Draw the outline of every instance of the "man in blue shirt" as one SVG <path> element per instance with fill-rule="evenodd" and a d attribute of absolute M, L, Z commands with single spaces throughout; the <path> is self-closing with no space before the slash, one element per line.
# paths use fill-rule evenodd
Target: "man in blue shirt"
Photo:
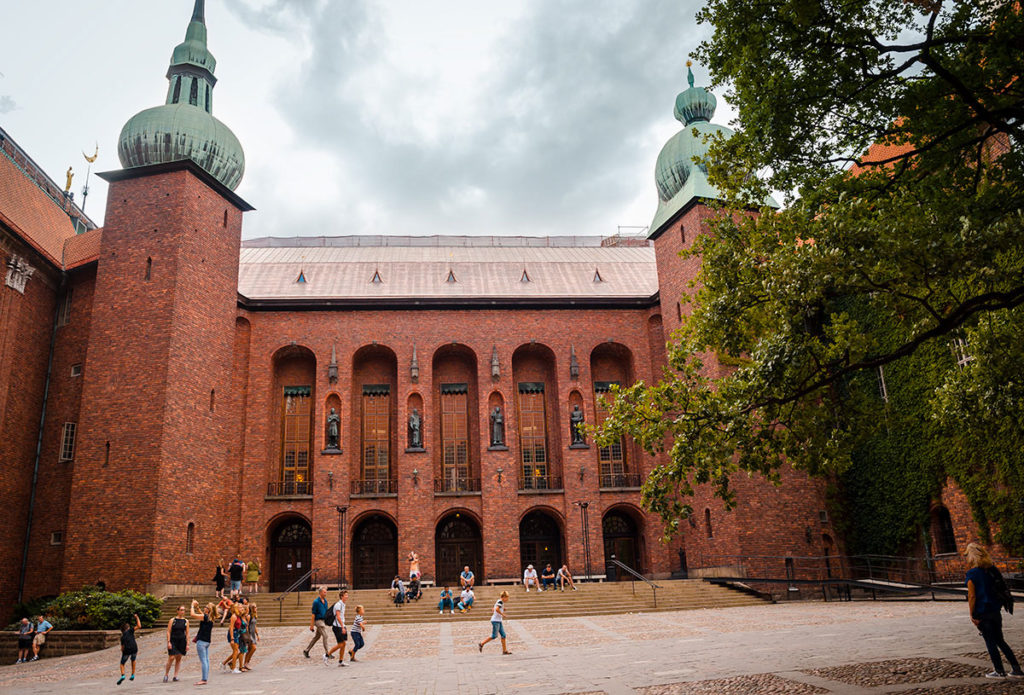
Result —
<path fill-rule="evenodd" d="M 310 658 L 310 651 L 318 640 L 322 640 L 326 659 L 334 659 L 329 653 L 330 649 L 328 642 L 326 619 L 330 611 L 330 608 L 326 598 L 327 594 L 327 587 L 320 587 L 318 594 L 318 598 L 313 602 L 311 612 L 311 621 L 309 630 L 315 634 L 305 650 L 303 650 L 303 654 L 306 658 Z"/>
<path fill-rule="evenodd" d="M 45 636 L 49 631 L 53 629 L 53 625 L 48 622 L 41 614 L 38 618 L 38 623 L 36 627 L 36 633 L 33 639 L 33 656 L 31 660 L 35 661 L 39 659 L 39 653 L 41 648 L 45 642 Z"/>
<path fill-rule="evenodd" d="M 471 588 L 475 585 L 475 578 L 474 573 L 470 570 L 469 566 L 464 566 L 464 569 L 460 575 L 460 583 L 462 589 Z"/>

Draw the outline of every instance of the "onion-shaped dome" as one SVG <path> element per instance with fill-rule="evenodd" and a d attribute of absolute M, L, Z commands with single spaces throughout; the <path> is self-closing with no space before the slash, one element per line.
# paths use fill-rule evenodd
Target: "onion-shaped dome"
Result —
<path fill-rule="evenodd" d="M 217 62 L 208 50 L 204 0 L 196 0 L 193 15 L 186 32 L 185 40 L 174 49 L 167 77 L 169 81 L 167 99 L 164 105 L 142 111 L 127 122 L 120 133 L 118 152 L 122 166 L 129 168 L 191 159 L 231 190 L 237 188 L 244 174 L 245 160 L 241 144 L 228 127 L 212 116 L 212 92 L 217 80 L 213 74 Z"/>

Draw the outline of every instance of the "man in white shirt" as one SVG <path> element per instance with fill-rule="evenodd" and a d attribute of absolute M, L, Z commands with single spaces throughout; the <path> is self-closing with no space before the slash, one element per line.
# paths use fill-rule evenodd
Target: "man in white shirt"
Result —
<path fill-rule="evenodd" d="M 344 661 L 345 648 L 348 636 L 345 626 L 345 611 L 348 594 L 348 590 L 341 590 L 338 600 L 331 609 L 334 617 L 332 628 L 337 643 L 324 657 L 325 665 L 328 665 L 335 652 L 340 652 L 339 657 L 339 666 L 345 666 Z"/>
<path fill-rule="evenodd" d="M 529 592 L 531 584 L 539 591 L 543 591 L 542 590 L 539 584 L 537 573 L 532 564 L 529 564 L 524 572 L 523 578 L 523 582 L 527 592 Z"/>
<path fill-rule="evenodd" d="M 460 600 L 457 607 L 460 609 L 460 612 L 464 613 L 472 607 L 475 597 L 472 587 L 465 587 L 460 594 Z"/>

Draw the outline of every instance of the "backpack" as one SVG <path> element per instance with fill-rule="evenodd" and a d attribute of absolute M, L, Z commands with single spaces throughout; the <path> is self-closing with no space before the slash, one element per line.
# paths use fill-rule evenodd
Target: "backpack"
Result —
<path fill-rule="evenodd" d="M 1013 612 L 1014 598 L 1009 589 L 1001 572 L 996 567 L 989 567 L 986 571 L 992 583 L 994 597 L 998 600 L 1004 610 L 1012 616 Z"/>
<path fill-rule="evenodd" d="M 325 615 L 324 622 L 327 627 L 332 627 L 335 622 L 335 613 L 332 606 L 328 606 L 327 615 Z"/>

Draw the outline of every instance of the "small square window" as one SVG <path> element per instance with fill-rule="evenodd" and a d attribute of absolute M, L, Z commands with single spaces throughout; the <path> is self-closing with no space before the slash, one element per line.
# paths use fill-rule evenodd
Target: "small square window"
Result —
<path fill-rule="evenodd" d="M 70 373 L 70 377 L 78 377 L 82 375 L 82 364 L 75 364 L 71 366 Z"/>
<path fill-rule="evenodd" d="M 820 510 L 819 513 L 819 519 L 822 524 L 827 524 L 829 520 L 828 513 L 826 510 Z"/>
<path fill-rule="evenodd" d="M 50 545 L 57 546 L 62 545 L 63 541 L 63 531 L 55 531 L 51 532 L 50 539 Z"/>

